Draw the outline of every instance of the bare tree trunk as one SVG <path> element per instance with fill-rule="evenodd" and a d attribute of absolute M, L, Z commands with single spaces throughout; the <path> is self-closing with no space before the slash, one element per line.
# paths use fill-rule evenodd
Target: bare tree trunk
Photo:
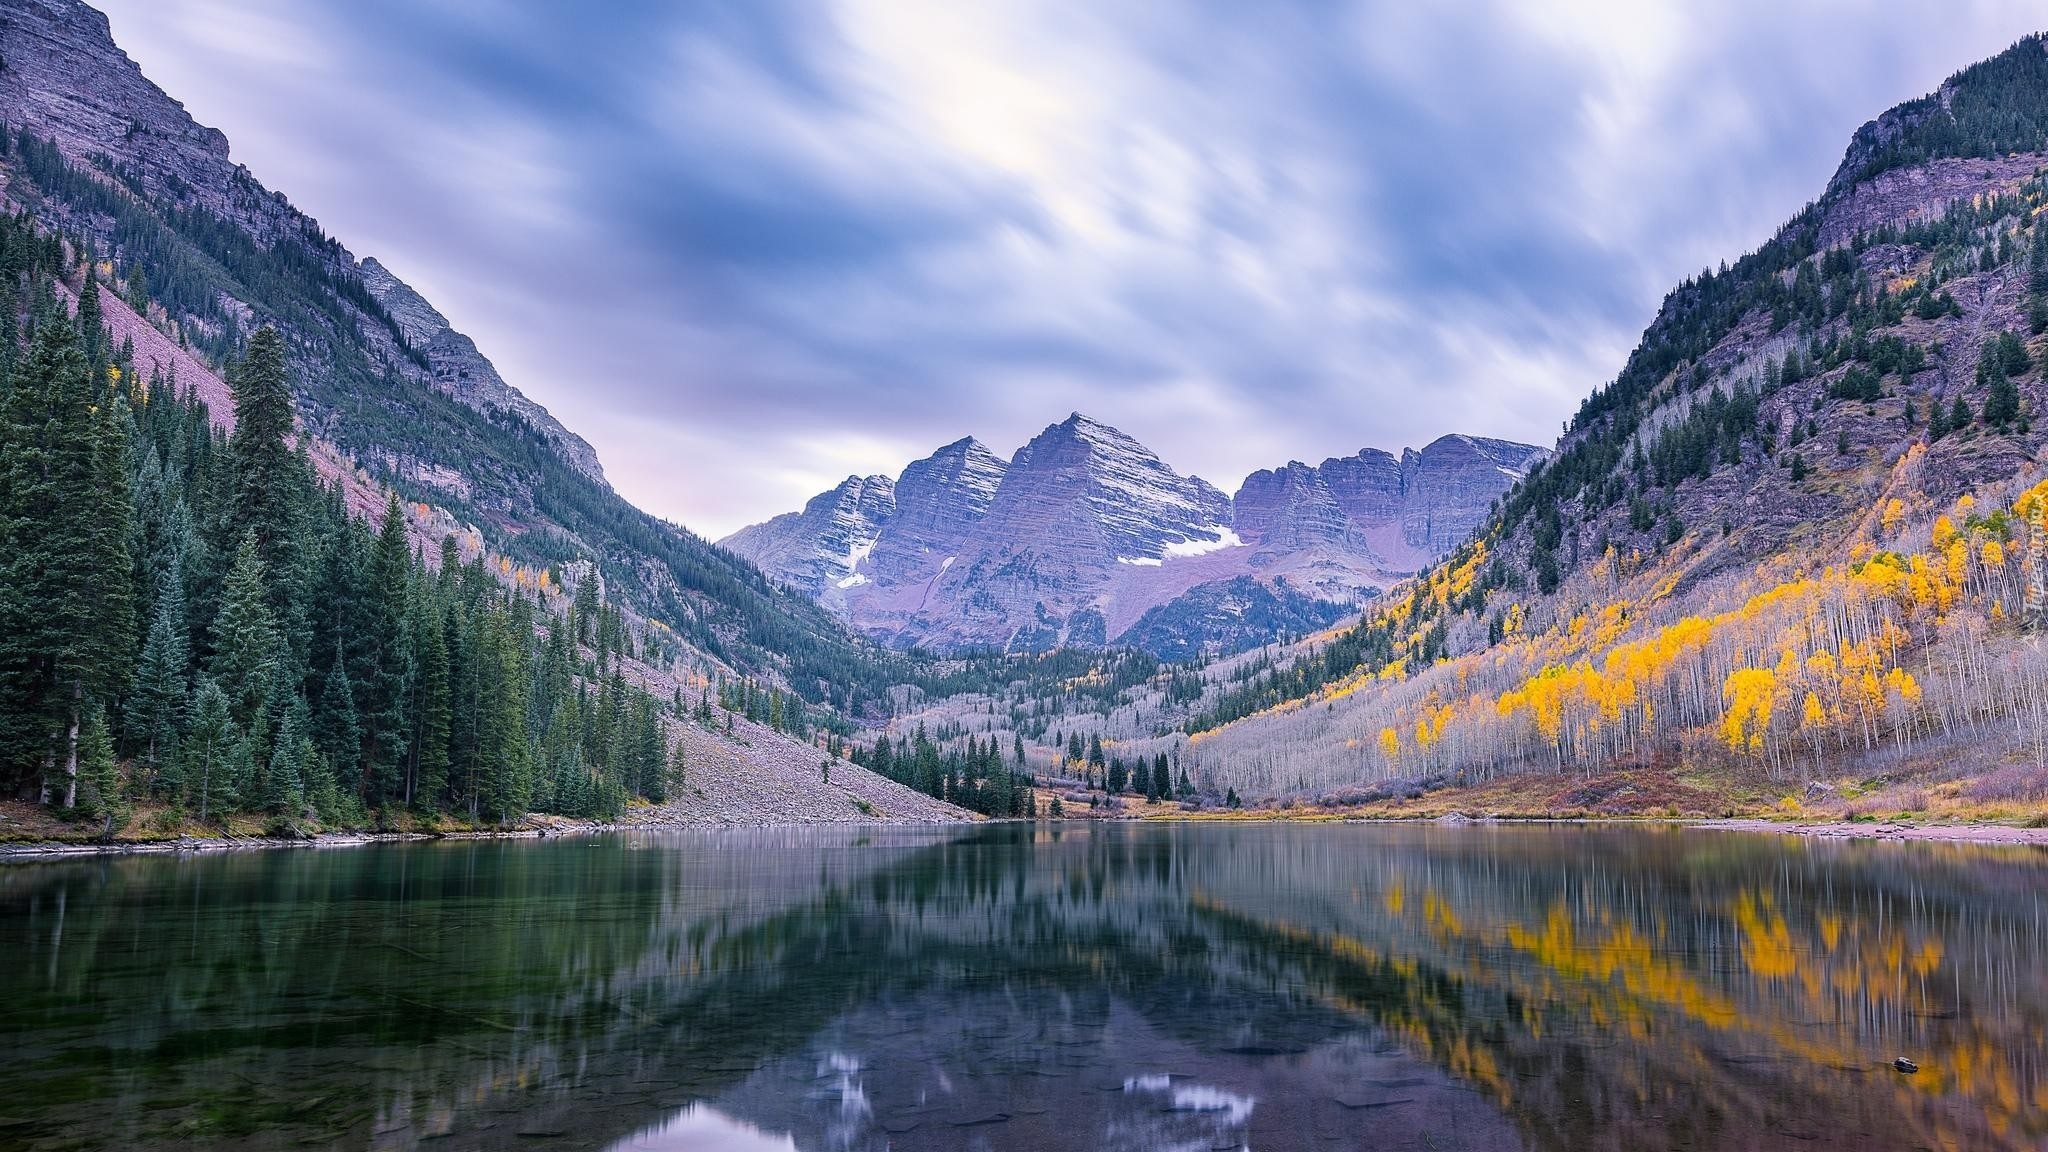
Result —
<path fill-rule="evenodd" d="M 80 715 L 82 708 L 82 682 L 74 679 L 67 739 L 67 747 L 65 771 L 65 788 L 63 808 L 68 811 L 75 807 L 77 787 L 78 757 L 78 741 L 80 730 Z"/>

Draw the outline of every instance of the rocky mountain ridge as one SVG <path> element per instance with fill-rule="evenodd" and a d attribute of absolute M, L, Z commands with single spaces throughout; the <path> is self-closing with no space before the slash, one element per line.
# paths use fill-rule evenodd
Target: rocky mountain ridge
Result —
<path fill-rule="evenodd" d="M 969 437 L 907 466 L 900 479 L 853 476 L 794 512 L 738 531 L 720 542 L 789 586 L 816 599 L 861 631 L 902 648 L 1035 650 L 1056 645 L 1101 646 L 1131 637 L 1165 655 L 1235 649 L 1292 630 L 1323 628 L 1354 609 L 1361 598 L 1420 568 L 1466 537 L 1498 497 L 1544 455 L 1531 445 L 1451 435 L 1398 456 L 1372 449 L 1312 466 L 1296 462 L 1247 477 L 1234 499 L 1197 477 L 1182 477 L 1136 439 L 1076 412 L 1044 430 L 1007 463 Z"/>

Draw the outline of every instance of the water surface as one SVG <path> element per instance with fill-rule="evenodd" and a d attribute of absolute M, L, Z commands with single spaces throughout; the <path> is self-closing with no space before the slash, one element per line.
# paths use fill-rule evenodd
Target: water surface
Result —
<path fill-rule="evenodd" d="M 2041 912 L 2048 857 L 2032 849 L 1838 842 L 1662 828 L 1123 825 L 642 833 L 547 841 L 441 843 L 0 865 L 0 1148 L 1163 1149 L 2040 1148 L 2048 1136 L 2048 971 Z"/>

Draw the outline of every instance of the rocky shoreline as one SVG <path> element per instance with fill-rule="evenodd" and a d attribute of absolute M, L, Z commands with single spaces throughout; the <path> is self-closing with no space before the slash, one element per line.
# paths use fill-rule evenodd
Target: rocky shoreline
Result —
<path fill-rule="evenodd" d="M 1792 823 L 1758 819 L 1727 819 L 1694 823 L 1692 827 L 1713 830 L 1768 832 L 1828 839 L 1912 841 L 2007 845 L 2048 845 L 2048 828 L 1990 824 L 1913 824 L 1894 822 L 1829 821 Z"/>

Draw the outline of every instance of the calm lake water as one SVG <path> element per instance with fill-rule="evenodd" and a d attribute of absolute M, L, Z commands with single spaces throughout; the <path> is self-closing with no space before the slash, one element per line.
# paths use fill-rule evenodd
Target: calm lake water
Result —
<path fill-rule="evenodd" d="M 1151 1149 L 2041 1148 L 2048 1139 L 2048 856 L 2034 850 L 1833 842 L 1656 827 L 1076 826 L 650 833 L 548 841 L 437 843 L 0 866 L 0 1148 Z"/>

